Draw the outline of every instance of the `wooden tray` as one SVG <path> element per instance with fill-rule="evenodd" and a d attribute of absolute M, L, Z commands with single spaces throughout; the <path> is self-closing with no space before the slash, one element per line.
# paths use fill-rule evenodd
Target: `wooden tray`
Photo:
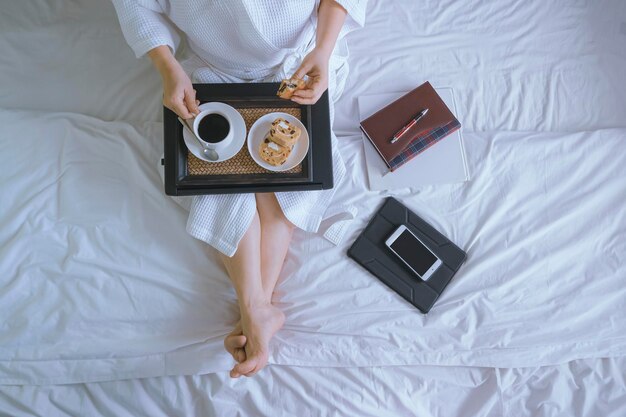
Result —
<path fill-rule="evenodd" d="M 212 163 L 200 160 L 188 151 L 182 136 L 183 128 L 172 111 L 164 107 L 165 191 L 167 195 L 187 195 L 289 191 L 302 190 L 319 190 L 333 187 L 330 124 L 327 91 L 314 106 L 303 106 L 288 100 L 279 99 L 275 94 L 279 83 L 243 83 L 241 84 L 194 84 L 200 102 L 220 101 L 230 105 L 237 109 L 243 116 L 248 130 L 259 117 L 271 112 L 285 112 L 298 117 L 303 123 L 309 134 L 309 151 L 303 162 L 289 171 L 281 172 L 269 171 L 257 165 L 249 154 L 245 142 L 240 152 L 234 157 L 221 163 Z"/>

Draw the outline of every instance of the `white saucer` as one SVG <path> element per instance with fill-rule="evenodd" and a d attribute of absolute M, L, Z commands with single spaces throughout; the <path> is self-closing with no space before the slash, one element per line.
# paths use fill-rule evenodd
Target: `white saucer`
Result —
<path fill-rule="evenodd" d="M 271 171 L 277 172 L 290 170 L 299 164 L 304 159 L 308 152 L 309 148 L 309 136 L 306 128 L 299 119 L 287 113 L 276 112 L 267 114 L 256 120 L 250 129 L 248 137 L 248 150 L 253 159 L 258 165 Z M 273 166 L 261 159 L 259 152 L 259 147 L 261 143 L 265 138 L 270 129 L 272 121 L 280 117 L 301 128 L 301 134 L 285 163 L 279 166 Z"/>
<path fill-rule="evenodd" d="M 211 161 L 203 154 L 201 145 L 195 137 L 187 129 L 183 129 L 183 137 L 186 145 L 191 152 L 199 159 L 209 162 L 221 162 L 229 159 L 233 157 L 241 150 L 246 138 L 246 127 L 244 119 L 236 109 L 224 103 L 218 102 L 209 102 L 199 106 L 199 110 L 218 110 L 224 112 L 230 120 L 231 126 L 234 135 L 231 143 L 224 148 L 218 151 L 219 158 L 215 161 Z"/>

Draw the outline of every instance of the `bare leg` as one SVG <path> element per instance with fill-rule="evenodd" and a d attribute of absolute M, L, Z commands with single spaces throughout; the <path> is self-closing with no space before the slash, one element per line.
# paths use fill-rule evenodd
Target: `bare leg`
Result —
<path fill-rule="evenodd" d="M 231 377 L 237 377 L 241 375 L 252 376 L 267 364 L 269 342 L 271 338 L 284 322 L 284 315 L 276 308 L 272 306 L 263 289 L 261 274 L 260 250 L 261 240 L 261 227 L 258 213 L 255 213 L 252 223 L 241 240 L 236 252 L 233 257 L 221 256 L 237 293 L 241 316 L 241 325 L 242 335 L 238 336 L 237 345 L 244 347 L 245 360 L 235 366 L 231 372 Z M 236 355 L 241 358 L 241 351 Z M 228 350 L 227 341 L 225 345 Z"/>
<path fill-rule="evenodd" d="M 285 217 L 274 193 L 256 194 L 257 209 L 260 217 L 261 229 L 261 267 L 262 283 L 267 299 L 271 300 L 273 292 L 278 280 L 291 240 L 295 226 Z"/>
<path fill-rule="evenodd" d="M 293 232 L 294 226 L 285 217 L 273 192 L 263 194 L 256 194 L 257 210 L 259 214 L 261 230 L 261 269 L 262 285 L 265 293 L 266 299 L 271 301 L 273 291 L 277 282 L 289 245 Z M 246 357 L 244 348 L 246 340 L 239 321 L 233 331 L 226 336 L 224 343 L 226 349 L 236 361 L 241 362 L 245 361 Z"/>

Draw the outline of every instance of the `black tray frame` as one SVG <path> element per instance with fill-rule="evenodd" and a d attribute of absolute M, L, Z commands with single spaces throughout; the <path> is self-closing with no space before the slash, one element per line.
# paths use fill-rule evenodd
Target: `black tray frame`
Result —
<path fill-rule="evenodd" d="M 197 99 L 202 102 L 217 101 L 226 103 L 236 108 L 253 107 L 299 107 L 301 111 L 301 120 L 307 129 L 310 140 L 309 152 L 304 160 L 301 173 L 284 173 L 237 175 L 201 176 L 190 176 L 187 172 L 187 149 L 182 136 L 183 128 L 174 112 L 164 107 L 164 142 L 165 194 L 174 196 L 216 194 L 298 191 L 329 189 L 333 187 L 332 157 L 328 91 L 325 92 L 315 105 L 300 105 L 292 101 L 281 99 L 275 95 L 280 83 L 235 83 L 231 84 L 194 84 Z"/>

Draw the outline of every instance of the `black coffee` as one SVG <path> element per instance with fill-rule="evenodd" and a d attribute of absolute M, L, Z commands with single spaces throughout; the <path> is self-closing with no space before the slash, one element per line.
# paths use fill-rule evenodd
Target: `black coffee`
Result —
<path fill-rule="evenodd" d="M 230 130 L 230 125 L 227 119 L 221 115 L 213 113 L 214 114 L 209 114 L 202 118 L 198 126 L 198 133 L 201 139 L 207 142 L 214 143 L 220 142 L 226 138 Z"/>

